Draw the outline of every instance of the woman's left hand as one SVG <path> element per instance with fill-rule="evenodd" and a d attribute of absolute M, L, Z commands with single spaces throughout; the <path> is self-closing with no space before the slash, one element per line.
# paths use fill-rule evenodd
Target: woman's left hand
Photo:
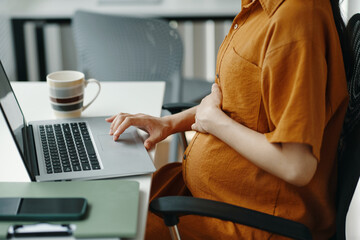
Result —
<path fill-rule="evenodd" d="M 224 112 L 221 110 L 222 96 L 221 90 L 219 86 L 215 83 L 212 85 L 212 89 L 210 94 L 204 98 L 201 102 L 197 107 L 195 118 L 195 123 L 191 126 L 193 130 L 204 133 L 209 133 L 211 127 L 213 123 L 215 123 L 220 120 L 219 118 L 224 115 Z"/>

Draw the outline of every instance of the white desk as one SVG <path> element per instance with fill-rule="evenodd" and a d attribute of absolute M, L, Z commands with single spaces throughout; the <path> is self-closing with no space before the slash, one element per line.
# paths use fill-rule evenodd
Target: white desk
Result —
<path fill-rule="evenodd" d="M 160 116 L 165 86 L 165 82 L 102 82 L 102 89 L 98 98 L 87 110 L 83 112 L 83 117 L 112 115 L 120 112 L 137 113 L 141 112 L 155 116 Z M 13 82 L 12 85 L 25 117 L 27 121 L 46 119 L 55 119 L 49 103 L 47 86 L 45 82 Z M 2 114 L 0 115 L 0 181 L 17 182 L 26 182 L 30 181 L 17 149 L 13 141 Z M 140 182 L 140 203 L 137 239 L 143 239 L 145 230 L 151 179 L 151 175 L 142 175 L 144 176 L 124 177 L 123 180 L 134 180 Z M 85 96 L 85 103 L 94 94 L 96 87 L 89 83 Z M 152 157 L 155 152 L 151 151 Z"/>

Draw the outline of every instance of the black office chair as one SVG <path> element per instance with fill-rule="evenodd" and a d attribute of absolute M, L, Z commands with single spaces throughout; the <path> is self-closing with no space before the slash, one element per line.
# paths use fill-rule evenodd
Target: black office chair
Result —
<path fill-rule="evenodd" d="M 345 228 L 346 216 L 355 190 L 357 185 L 360 174 L 360 149 L 358 143 L 360 143 L 360 81 L 360 14 L 356 14 L 349 20 L 347 28 L 351 40 L 354 57 L 354 66 L 352 72 L 352 77 L 348 80 L 349 104 L 344 123 L 342 135 L 339 144 L 338 184 L 337 194 L 336 237 L 335 239 L 346 239 L 345 232 Z"/>
<path fill-rule="evenodd" d="M 217 218 L 253 227 L 270 232 L 295 239 L 303 240 L 312 238 L 310 230 L 304 225 L 296 222 L 233 205 L 210 200 L 191 197 L 173 196 L 157 198 L 150 203 L 150 210 L 159 216 L 163 218 L 165 223 L 170 229 L 171 236 L 175 239 L 180 238 L 176 225 L 179 221 L 179 217 L 186 215 L 197 215 Z M 360 14 L 356 14 L 350 20 L 348 26 L 348 30 L 351 36 L 353 49 L 355 54 L 355 62 L 352 76 L 348 82 L 348 86 L 350 97 L 350 101 L 344 124 L 343 131 L 339 144 L 338 177 L 336 224 L 336 233 L 333 239 L 345 239 L 345 220 L 360 174 L 360 126 L 359 122 L 360 118 L 360 51 Z M 176 111 L 182 110 L 180 106 L 177 106 Z"/>

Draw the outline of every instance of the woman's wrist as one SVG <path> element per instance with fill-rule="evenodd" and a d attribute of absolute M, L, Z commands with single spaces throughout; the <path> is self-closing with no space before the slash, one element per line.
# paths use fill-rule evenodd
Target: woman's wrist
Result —
<path fill-rule="evenodd" d="M 173 134 L 179 132 L 187 131 L 191 130 L 191 126 L 194 122 L 195 121 L 195 117 L 196 107 L 187 110 L 179 113 L 167 116 L 162 117 L 164 121 L 169 127 L 170 134 Z"/>
<path fill-rule="evenodd" d="M 174 124 L 175 126 L 173 115 L 169 115 L 171 116 L 166 116 L 162 117 L 163 123 L 166 129 L 167 129 L 168 135 L 169 135 L 173 134 L 175 130 L 173 129 L 175 129 Z"/>
<path fill-rule="evenodd" d="M 209 120 L 206 127 L 207 132 L 215 136 L 218 136 L 219 133 L 223 132 L 223 128 L 224 128 L 228 127 L 231 122 L 232 119 L 228 116 L 220 109 L 219 110 L 219 111 L 214 112 L 213 116 L 209 118 Z"/>

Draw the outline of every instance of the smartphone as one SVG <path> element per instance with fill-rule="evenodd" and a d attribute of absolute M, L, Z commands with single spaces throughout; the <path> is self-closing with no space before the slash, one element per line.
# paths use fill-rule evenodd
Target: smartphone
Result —
<path fill-rule="evenodd" d="M 84 218 L 86 213 L 88 204 L 86 198 L 0 198 L 0 220 L 6 221 L 9 220 L 41 221 L 74 220 L 80 220 Z"/>

